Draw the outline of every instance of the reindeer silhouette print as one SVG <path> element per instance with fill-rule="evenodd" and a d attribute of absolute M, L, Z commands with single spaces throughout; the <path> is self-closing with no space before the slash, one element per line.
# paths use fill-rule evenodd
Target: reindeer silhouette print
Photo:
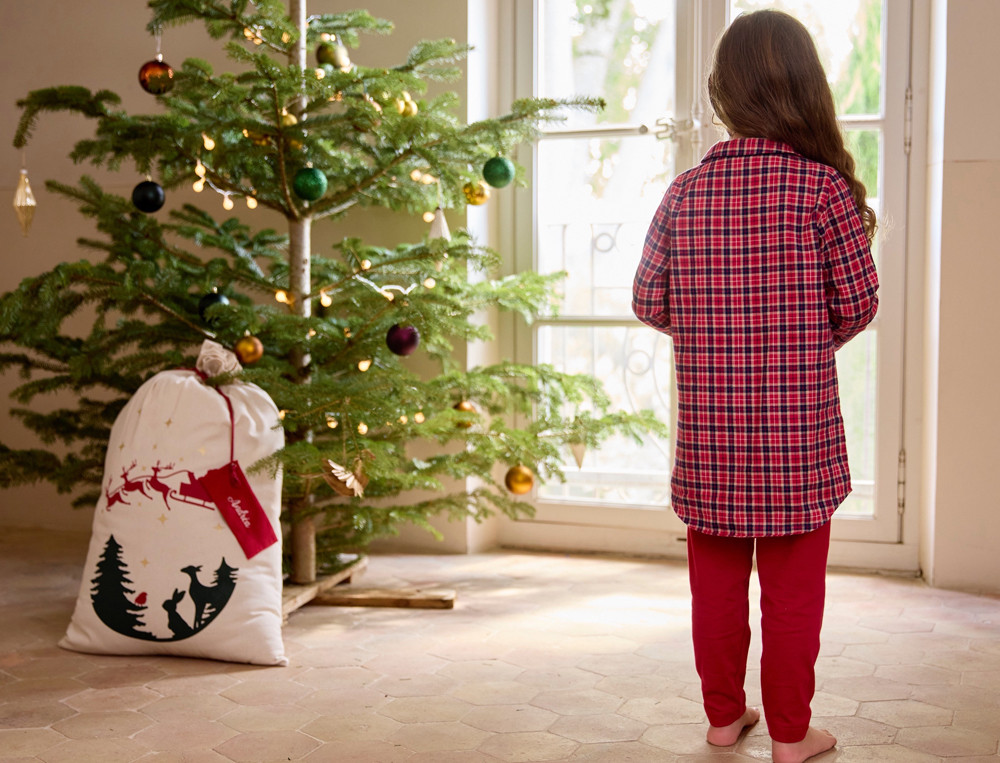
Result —
<path fill-rule="evenodd" d="M 223 558 L 220 566 L 216 571 L 216 582 L 211 586 L 206 586 L 199 581 L 197 573 L 201 570 L 201 566 L 190 565 L 180 570 L 190 577 L 189 591 L 191 600 L 195 608 L 194 620 L 193 625 L 197 629 L 204 627 L 221 611 L 231 596 L 235 587 L 234 568 L 229 567 Z"/>
<path fill-rule="evenodd" d="M 104 490 L 106 500 L 106 510 L 110 511 L 113 506 L 119 503 L 128 506 L 132 505 L 128 498 L 138 494 L 150 499 L 158 495 L 168 510 L 172 509 L 174 503 L 181 503 L 208 509 L 214 511 L 216 507 L 196 476 L 191 471 L 185 470 L 168 471 L 174 469 L 174 465 L 170 463 L 163 465 L 158 462 L 151 467 L 151 474 L 139 474 L 132 477 L 132 470 L 136 468 L 136 460 L 128 468 L 122 467 L 121 482 L 116 486 L 108 485 Z"/>

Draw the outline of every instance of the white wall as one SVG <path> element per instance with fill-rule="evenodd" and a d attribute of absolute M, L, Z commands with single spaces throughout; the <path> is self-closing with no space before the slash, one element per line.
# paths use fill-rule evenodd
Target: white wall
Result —
<path fill-rule="evenodd" d="M 928 193 L 925 336 L 925 457 L 922 553 L 921 560 L 926 578 L 936 586 L 1000 592 L 1000 492 L 997 485 L 1000 454 L 1000 348 L 995 331 L 1000 269 L 996 227 L 1000 208 L 1000 149 L 995 132 L 1000 120 L 1000 53 L 995 42 L 995 31 L 1000 25 L 1000 4 L 992 0 L 936 0 L 932 5 L 932 73 Z"/>

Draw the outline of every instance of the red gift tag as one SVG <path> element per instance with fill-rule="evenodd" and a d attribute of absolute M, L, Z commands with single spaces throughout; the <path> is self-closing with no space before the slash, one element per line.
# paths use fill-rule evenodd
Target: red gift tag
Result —
<path fill-rule="evenodd" d="M 233 461 L 229 464 L 208 472 L 198 480 L 219 510 L 244 551 L 248 559 L 277 542 L 276 534 L 265 512 L 252 490 L 238 462 Z"/>

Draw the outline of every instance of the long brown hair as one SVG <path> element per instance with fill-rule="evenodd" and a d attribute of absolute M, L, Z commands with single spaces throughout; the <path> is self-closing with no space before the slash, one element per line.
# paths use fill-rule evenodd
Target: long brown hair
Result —
<path fill-rule="evenodd" d="M 855 161 L 845 146 L 837 118 L 833 97 L 814 43 L 807 29 L 795 18 L 781 11 L 762 10 L 741 15 L 734 20 L 718 41 L 708 82 L 710 100 L 719 118 L 730 132 L 745 137 L 761 137 L 784 142 L 804 156 L 832 167 L 845 179 L 858 209 L 868 239 L 872 241 L 876 228 L 876 214 L 868 204 L 865 186 L 855 175 Z"/>

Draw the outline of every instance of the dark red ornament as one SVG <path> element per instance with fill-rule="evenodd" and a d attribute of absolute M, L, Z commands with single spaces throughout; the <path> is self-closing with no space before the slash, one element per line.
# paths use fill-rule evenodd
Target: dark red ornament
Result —
<path fill-rule="evenodd" d="M 161 95 L 170 91 L 174 85 L 174 73 L 171 67 L 159 58 L 147 62 L 140 68 L 138 76 L 139 82 L 144 90 L 155 95 Z"/>
<path fill-rule="evenodd" d="M 395 354 L 403 356 L 411 354 L 418 346 L 420 339 L 419 332 L 416 327 L 409 325 L 402 326 L 395 324 L 387 331 L 386 342 L 389 349 Z"/>

